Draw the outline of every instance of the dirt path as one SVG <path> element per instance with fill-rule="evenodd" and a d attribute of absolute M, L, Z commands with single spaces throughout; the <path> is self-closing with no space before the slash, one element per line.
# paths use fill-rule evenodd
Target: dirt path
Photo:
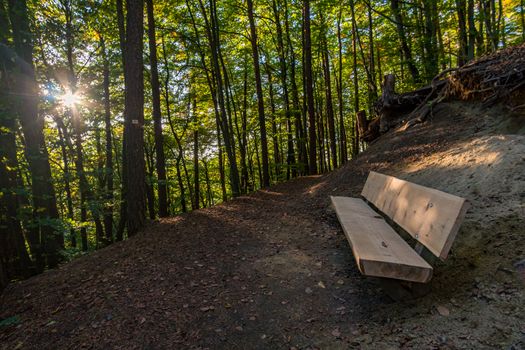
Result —
<path fill-rule="evenodd" d="M 523 281 L 513 263 L 524 254 L 523 231 L 524 221 L 518 210 L 509 210 L 482 222 L 476 215 L 468 215 L 450 259 L 437 265 L 431 293 L 421 300 L 393 302 L 386 296 L 377 280 L 363 277 L 358 273 L 348 245 L 328 202 L 329 194 L 357 196 L 370 169 L 417 179 L 408 165 L 420 164 L 435 154 L 453 149 L 459 141 L 472 142 L 478 122 L 465 113 L 450 116 L 452 107 L 431 123 L 400 135 L 395 134 L 378 143 L 345 168 L 326 176 L 301 178 L 218 206 L 154 223 L 138 236 L 76 260 L 59 269 L 8 287 L 0 300 L 0 318 L 13 324 L 0 327 L 0 348 L 5 349 L 161 349 L 184 348 L 264 349 L 431 348 L 523 348 L 525 331 Z M 451 127 L 451 118 L 460 118 L 463 122 Z M 428 185 L 430 177 L 420 177 L 421 182 Z M 494 132 L 488 125 L 486 135 Z"/>

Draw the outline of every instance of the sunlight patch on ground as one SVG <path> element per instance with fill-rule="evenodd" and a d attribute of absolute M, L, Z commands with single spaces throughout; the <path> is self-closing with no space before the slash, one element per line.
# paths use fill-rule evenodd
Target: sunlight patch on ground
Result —
<path fill-rule="evenodd" d="M 445 151 L 433 154 L 411 164 L 403 171 L 405 179 L 426 186 L 432 187 L 449 193 L 467 198 L 474 206 L 470 213 L 481 220 L 490 212 L 494 216 L 498 217 L 514 213 L 524 215 L 525 189 L 525 136 L 519 135 L 488 135 L 469 141 L 460 143 Z"/>
<path fill-rule="evenodd" d="M 276 278 L 289 276 L 291 274 L 302 274 L 306 275 L 311 274 L 311 270 L 307 267 L 315 265 L 313 259 L 301 251 L 295 249 L 293 250 L 282 251 L 274 255 L 262 258 L 255 261 L 256 269 L 267 275 L 275 276 Z"/>

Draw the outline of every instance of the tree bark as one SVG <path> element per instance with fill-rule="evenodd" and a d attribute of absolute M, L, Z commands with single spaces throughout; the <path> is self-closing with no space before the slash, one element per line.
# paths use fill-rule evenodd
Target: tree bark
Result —
<path fill-rule="evenodd" d="M 391 9 L 394 15 L 394 18 L 396 22 L 397 33 L 400 41 L 401 47 L 401 51 L 403 55 L 404 60 L 407 65 L 413 80 L 417 83 L 420 82 L 419 72 L 414 62 L 410 48 L 408 44 L 403 17 L 401 13 L 400 4 L 399 0 L 390 0 Z"/>
<path fill-rule="evenodd" d="M 271 122 L 273 153 L 274 159 L 275 173 L 277 181 L 279 180 L 281 173 L 281 161 L 278 134 L 277 124 L 275 119 L 276 113 L 274 97 L 272 77 L 270 65 L 266 63 L 265 66 L 267 75 L 270 105 L 270 110 L 271 116 L 270 118 Z"/>
<path fill-rule="evenodd" d="M 466 3 L 465 0 L 456 0 L 456 7 L 458 19 L 458 30 L 459 44 L 458 61 L 457 63 L 459 67 L 465 64 L 468 58 L 468 52 L 467 54 L 468 46 L 468 40 L 466 22 L 466 15 L 465 11 L 466 7 Z"/>
<path fill-rule="evenodd" d="M 252 49 L 252 53 L 256 86 L 256 90 L 258 110 L 259 126 L 260 130 L 262 163 L 263 179 L 262 186 L 266 187 L 270 185 L 269 165 L 268 156 L 267 134 L 266 129 L 264 109 L 264 102 L 262 88 L 260 68 L 258 47 L 257 40 L 257 35 L 253 12 L 253 0 L 247 0 L 248 15 L 250 28 L 250 37 Z"/>
<path fill-rule="evenodd" d="M 339 12 L 337 23 L 338 52 L 338 73 L 336 81 L 337 81 L 338 113 L 339 111 L 339 132 L 340 160 L 341 164 L 345 164 L 348 158 L 347 153 L 347 142 L 345 125 L 344 121 L 344 117 L 343 82 L 343 62 L 342 64 L 343 58 L 342 40 L 341 33 L 341 25 L 342 7 Z"/>
<path fill-rule="evenodd" d="M 317 174 L 316 143 L 316 134 L 314 101 L 313 90 L 312 59 L 311 39 L 310 20 L 310 0 L 304 0 L 303 5 L 303 23 L 304 27 L 303 31 L 304 35 L 304 52 L 305 62 L 304 73 L 306 89 L 306 101 L 308 114 L 309 126 L 308 130 L 309 136 L 309 174 L 313 175 Z"/>
<path fill-rule="evenodd" d="M 127 137 L 126 126 L 124 129 L 122 140 L 122 161 L 120 202 L 120 216 L 116 234 L 116 241 L 123 241 L 124 232 L 126 227 L 127 211 L 126 197 L 127 185 L 127 165 L 126 144 Z M 125 20 L 123 4 L 123 0 L 116 0 L 116 6 L 117 20 L 119 32 L 119 44 L 121 51 L 121 57 L 123 69 L 124 83 L 126 87 L 126 53 L 126 39 Z"/>
<path fill-rule="evenodd" d="M 10 76 L 8 70 L 2 70 L 0 73 L 0 82 L 4 88 L 0 93 L 0 207 L 0 292 L 10 279 L 15 278 L 28 277 L 31 263 L 28 253 L 26 249 L 22 226 L 19 217 L 19 212 L 20 206 L 17 192 L 19 183 L 17 172 L 19 168 L 17 156 L 16 138 L 15 134 L 16 126 L 16 121 L 9 111 L 9 84 L 8 80 Z M 0 43 L 5 44 L 6 42 L 0 38 Z M 0 12 L 4 6 L 0 3 Z"/>
<path fill-rule="evenodd" d="M 127 221 L 128 236 L 133 236 L 145 225 L 145 197 L 146 193 L 144 151 L 144 109 L 143 54 L 143 0 L 130 0 L 126 2 L 127 14 L 125 64 L 126 85 L 125 94 L 125 132 L 127 137 L 125 148 L 127 166 L 126 167 L 127 189 L 134 189 L 126 191 Z"/>
<path fill-rule="evenodd" d="M 38 116 L 38 86 L 36 80 L 33 63 L 33 47 L 26 0 L 9 0 L 8 4 L 10 21 L 12 26 L 13 40 L 15 51 L 20 59 L 20 68 L 13 87 L 14 97 L 14 109 L 19 117 L 25 139 L 25 154 L 28 161 L 31 175 L 31 183 L 34 214 L 37 228 L 29 232 L 35 242 L 33 255 L 36 260 L 37 271 L 42 272 L 46 261 L 50 268 L 56 267 L 61 259 L 60 251 L 64 246 L 63 234 L 55 229 L 54 223 L 58 220 L 58 213 L 55 194 L 44 136 L 44 120 Z"/>
<path fill-rule="evenodd" d="M 158 203 L 159 216 L 164 217 L 168 216 L 167 185 L 165 158 L 162 129 L 162 122 L 160 104 L 160 88 L 157 59 L 157 52 L 154 15 L 153 0 L 146 0 L 147 4 L 148 28 L 149 47 L 150 53 L 151 81 L 153 112 L 156 163 L 155 163 L 157 175 Z"/>
<path fill-rule="evenodd" d="M 194 198 L 195 196 L 194 205 L 194 209 L 199 209 L 200 205 L 199 204 L 200 195 L 199 162 L 199 128 L 196 110 L 197 101 L 194 98 L 193 103 L 193 108 L 194 130 L 193 135 L 194 147 L 193 151 L 194 183 Z"/>
<path fill-rule="evenodd" d="M 327 116 L 328 130 L 330 147 L 331 157 L 333 169 L 337 168 L 338 164 L 337 157 L 337 145 L 335 127 L 335 121 L 332 97 L 331 76 L 329 54 L 328 50 L 328 46 L 325 32 L 323 32 L 323 44 L 322 55 L 325 89 L 326 110 Z"/>
<path fill-rule="evenodd" d="M 113 193 L 114 189 L 113 153 L 113 144 L 111 118 L 110 89 L 110 75 L 109 61 L 105 47 L 105 41 L 102 37 L 100 38 L 102 56 L 104 64 L 103 69 L 104 110 L 105 136 L 106 145 L 105 146 L 106 159 L 105 166 L 105 181 L 106 189 L 105 193 L 104 218 L 104 228 L 107 242 L 113 242 L 113 203 L 114 197 Z"/>
<path fill-rule="evenodd" d="M 290 103 L 287 79 L 287 63 L 285 53 L 285 47 L 283 37 L 283 33 L 279 10 L 277 6 L 277 0 L 272 0 L 272 7 L 276 26 L 277 42 L 277 48 L 280 67 L 280 76 L 283 100 L 284 107 L 285 111 L 287 132 L 287 155 L 286 159 L 287 165 L 287 171 L 286 180 L 290 179 L 290 175 L 296 178 L 296 164 L 293 137 L 293 130 L 290 107 Z"/>

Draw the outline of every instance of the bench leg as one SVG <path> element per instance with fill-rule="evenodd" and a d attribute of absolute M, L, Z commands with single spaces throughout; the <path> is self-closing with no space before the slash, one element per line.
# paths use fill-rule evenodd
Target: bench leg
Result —
<path fill-rule="evenodd" d="M 431 289 L 430 283 L 421 283 L 409 282 L 400 280 L 384 278 L 380 278 L 379 283 L 381 287 L 388 296 L 395 301 L 404 301 L 417 299 L 422 297 L 430 293 Z"/>

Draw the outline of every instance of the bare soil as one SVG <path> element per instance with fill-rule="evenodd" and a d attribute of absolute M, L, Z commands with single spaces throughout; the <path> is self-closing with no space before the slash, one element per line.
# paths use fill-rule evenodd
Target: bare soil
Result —
<path fill-rule="evenodd" d="M 405 132 L 393 131 L 379 139 L 355 160 L 325 176 L 299 178 L 217 206 L 153 223 L 137 236 L 78 259 L 57 269 L 9 286 L 0 299 L 0 342 L 1 349 L 311 349 L 525 349 L 525 114 L 510 113 L 503 105 L 485 111 L 473 103 L 448 102 L 438 106 L 432 119 Z M 375 170 L 465 197 L 473 203 L 446 262 L 432 262 L 435 267 L 430 293 L 419 299 L 394 301 L 387 296 L 380 280 L 362 276 L 358 272 L 349 246 L 329 204 L 329 194 L 358 196 L 370 170 Z"/>

